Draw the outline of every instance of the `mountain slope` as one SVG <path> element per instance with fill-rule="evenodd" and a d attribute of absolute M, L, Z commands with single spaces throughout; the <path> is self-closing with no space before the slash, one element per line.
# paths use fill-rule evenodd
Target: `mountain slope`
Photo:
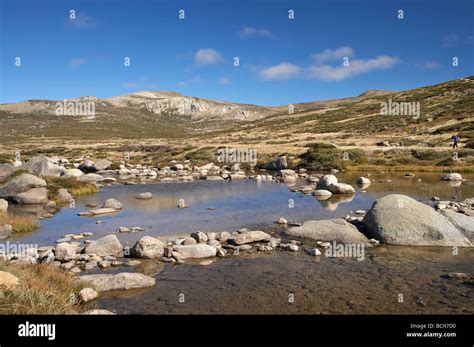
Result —
<path fill-rule="evenodd" d="M 33 100 L 17 103 L 0 105 L 0 134 L 2 142 L 24 142 L 36 138 L 84 139 L 98 141 L 110 139 L 134 139 L 187 138 L 195 136 L 213 137 L 228 134 L 232 137 L 273 139 L 291 137 L 296 135 L 310 137 L 316 134 L 340 133 L 352 136 L 372 134 L 389 135 L 417 135 L 461 131 L 465 139 L 471 136 L 474 105 L 474 76 L 430 86 L 399 92 L 371 90 L 354 97 L 333 100 L 302 103 L 292 105 L 294 112 L 289 112 L 289 105 L 277 107 L 267 107 L 209 100 L 185 96 L 172 92 L 148 91 L 101 99 L 94 97 L 84 97 L 67 100 L 76 103 L 95 102 L 95 119 L 84 116 L 56 116 L 57 100 Z M 419 102 L 421 111 L 419 119 L 405 116 L 381 115 L 381 103 L 390 100 L 401 102 Z"/>

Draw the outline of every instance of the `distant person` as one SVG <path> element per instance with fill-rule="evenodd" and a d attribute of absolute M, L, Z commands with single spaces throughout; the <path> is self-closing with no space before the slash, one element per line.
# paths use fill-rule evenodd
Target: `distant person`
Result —
<path fill-rule="evenodd" d="M 453 143 L 452 147 L 454 148 L 458 148 L 459 138 L 459 137 L 456 133 L 454 136 L 453 134 L 452 140 L 453 138 Z"/>

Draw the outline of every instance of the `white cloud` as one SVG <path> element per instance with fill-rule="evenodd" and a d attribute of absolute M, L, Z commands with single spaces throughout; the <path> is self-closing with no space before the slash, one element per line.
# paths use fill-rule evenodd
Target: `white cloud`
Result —
<path fill-rule="evenodd" d="M 243 27 L 239 33 L 239 36 L 242 38 L 261 37 L 268 38 L 272 38 L 275 36 L 268 30 L 263 28 Z"/>
<path fill-rule="evenodd" d="M 138 84 L 134 82 L 123 82 L 122 85 L 123 88 L 128 88 L 126 89 L 133 88 L 137 88 L 138 86 Z"/>
<path fill-rule="evenodd" d="M 313 58 L 318 61 L 321 62 L 333 60 L 340 59 L 344 57 L 350 57 L 354 55 L 354 50 L 350 47 L 338 47 L 340 48 L 332 49 L 327 49 L 319 53 L 313 55 Z"/>
<path fill-rule="evenodd" d="M 199 49 L 195 54 L 194 59 L 196 63 L 202 65 L 215 64 L 221 62 L 223 59 L 220 53 L 217 51 L 211 48 L 208 48 L 204 49 Z"/>
<path fill-rule="evenodd" d="M 75 18 L 72 18 L 68 17 L 68 23 L 73 27 L 79 29 L 86 29 L 94 26 L 95 22 L 92 17 L 89 16 L 85 13 L 81 13 L 79 12 L 75 14 Z"/>
<path fill-rule="evenodd" d="M 78 67 L 85 64 L 86 62 L 87 61 L 83 58 L 74 58 L 70 60 L 69 65 L 72 67 Z"/>
<path fill-rule="evenodd" d="M 298 65 L 283 62 L 277 65 L 272 66 L 264 69 L 259 72 L 259 75 L 262 80 L 287 80 L 291 78 L 295 77 L 300 73 L 301 69 Z"/>
<path fill-rule="evenodd" d="M 348 66 L 344 66 L 341 64 L 336 67 L 324 64 L 317 64 L 313 65 L 308 68 L 308 77 L 326 81 L 340 81 L 365 73 L 375 70 L 381 70 L 390 68 L 399 62 L 399 58 L 388 56 L 379 56 L 372 59 L 360 59 L 350 60 Z"/>
<path fill-rule="evenodd" d="M 474 42 L 474 36 L 472 35 L 466 35 L 464 36 L 456 34 L 447 34 L 449 35 L 444 35 L 441 40 L 442 40 L 442 46 L 445 48 L 457 47 L 463 45 L 472 45 Z"/>
<path fill-rule="evenodd" d="M 142 76 L 137 79 L 133 81 L 126 81 L 121 84 L 123 88 L 129 89 L 133 89 L 150 90 L 157 89 L 159 86 L 159 84 L 152 81 L 146 76 Z"/>
<path fill-rule="evenodd" d="M 219 80 L 219 84 L 224 85 L 226 85 L 230 83 L 230 80 L 226 77 L 222 76 L 224 77 L 220 77 Z"/>
<path fill-rule="evenodd" d="M 297 77 L 299 78 L 316 79 L 326 81 L 341 81 L 371 71 L 389 69 L 401 61 L 397 57 L 385 55 L 381 55 L 371 59 L 349 59 L 347 67 L 343 65 L 342 58 L 355 55 L 355 51 L 350 47 L 341 47 L 334 49 L 327 49 L 321 52 L 311 55 L 314 61 L 307 66 L 300 66 L 285 62 L 265 68 L 257 69 L 259 78 L 263 80 L 286 80 Z M 434 64 L 426 66 L 433 68 Z M 327 62 L 337 60 L 331 63 Z"/>
<path fill-rule="evenodd" d="M 205 80 L 198 75 L 186 80 L 180 81 L 176 83 L 176 86 L 179 87 L 186 87 L 190 85 L 191 84 L 207 82 Z"/>
<path fill-rule="evenodd" d="M 439 62 L 435 61 L 425 61 L 417 65 L 422 69 L 427 70 L 435 70 L 440 68 L 441 66 L 441 64 Z"/>

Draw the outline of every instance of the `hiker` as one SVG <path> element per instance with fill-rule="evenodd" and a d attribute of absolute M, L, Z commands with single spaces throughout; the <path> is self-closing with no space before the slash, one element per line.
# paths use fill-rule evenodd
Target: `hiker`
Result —
<path fill-rule="evenodd" d="M 452 148 L 458 148 L 459 138 L 459 137 L 456 133 L 454 136 L 453 134 L 452 140 L 453 138 L 453 143 Z"/>

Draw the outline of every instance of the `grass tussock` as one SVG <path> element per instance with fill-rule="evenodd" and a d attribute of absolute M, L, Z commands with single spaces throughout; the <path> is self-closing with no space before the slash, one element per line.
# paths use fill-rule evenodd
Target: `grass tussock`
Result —
<path fill-rule="evenodd" d="M 24 233 L 31 232 L 40 228 L 40 224 L 34 219 L 30 217 L 24 216 L 18 216 L 12 215 L 8 213 L 4 213 L 0 212 L 0 225 L 11 224 L 15 233 Z"/>
<path fill-rule="evenodd" d="M 345 169 L 348 165 L 357 165 L 366 164 L 368 160 L 365 151 L 358 149 L 352 149 L 344 151 L 331 144 L 321 143 L 315 143 L 310 145 L 309 150 L 300 157 L 301 161 L 300 166 L 313 170 Z"/>
<path fill-rule="evenodd" d="M 76 197 L 82 196 L 84 195 L 93 194 L 97 192 L 96 186 L 90 183 L 78 181 L 75 177 L 44 177 L 48 185 L 48 192 L 49 198 L 54 200 L 58 193 L 58 190 L 63 188 L 68 190 L 70 194 Z"/>
<path fill-rule="evenodd" d="M 73 314 L 78 313 L 81 309 L 80 305 L 74 300 L 72 300 L 83 287 L 74 282 L 74 277 L 69 275 L 62 270 L 58 268 L 44 264 L 32 265 L 13 265 L 0 262 L 0 270 L 9 272 L 19 278 L 19 284 L 16 288 L 4 291 L 4 296 L 0 301 L 0 314 Z"/>

